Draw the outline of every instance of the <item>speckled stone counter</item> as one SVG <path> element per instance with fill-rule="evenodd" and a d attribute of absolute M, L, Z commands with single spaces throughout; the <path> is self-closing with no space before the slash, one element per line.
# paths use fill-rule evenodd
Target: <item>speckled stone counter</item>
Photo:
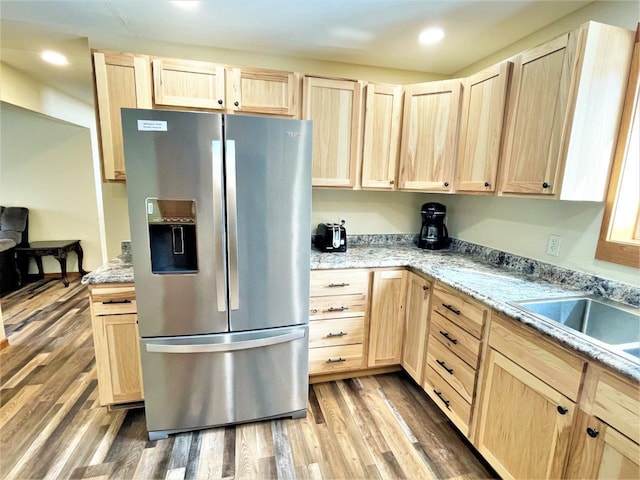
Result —
<path fill-rule="evenodd" d="M 640 381 L 640 363 L 614 353 L 605 347 L 561 328 L 552 323 L 544 321 L 506 302 L 532 299 L 555 298 L 597 293 L 636 306 L 640 301 L 640 289 L 631 286 L 568 270 L 468 243 L 455 240 L 449 250 L 431 251 L 418 249 L 412 242 L 412 236 L 361 236 L 350 239 L 347 253 L 324 253 L 311 249 L 311 269 L 375 268 L 386 267 L 407 267 L 427 275 L 482 302 L 514 319 L 530 326 L 564 345 L 617 370 L 629 377 Z M 123 251 L 122 255 L 82 278 L 82 282 L 86 284 L 133 282 L 133 271 L 129 252 Z"/>

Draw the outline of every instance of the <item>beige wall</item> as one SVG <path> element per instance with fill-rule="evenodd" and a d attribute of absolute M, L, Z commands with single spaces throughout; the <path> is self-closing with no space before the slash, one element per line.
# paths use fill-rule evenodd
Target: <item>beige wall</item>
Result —
<path fill-rule="evenodd" d="M 84 269 L 95 269 L 103 263 L 102 259 L 95 186 L 93 182 L 93 166 L 90 133 L 88 129 L 71 124 L 6 103 L 2 103 L 0 111 L 0 205 L 25 206 L 30 209 L 29 224 L 29 240 L 80 239 L 85 253 Z M 45 272 L 60 272 L 59 264 L 51 257 L 45 257 Z M 72 253 L 68 260 L 68 271 L 78 271 L 76 257 Z"/>
<path fill-rule="evenodd" d="M 422 193 L 357 191 L 329 190 L 313 189 L 312 228 L 314 232 L 318 223 L 337 222 L 341 217 L 346 220 L 347 234 L 404 233 L 417 233 L 420 228 L 420 207 L 432 196 Z"/>
<path fill-rule="evenodd" d="M 498 51 L 487 57 L 464 68 L 452 75 L 453 78 L 466 76 L 511 57 L 525 50 L 541 44 L 553 38 L 578 27 L 589 20 L 622 27 L 631 30 L 635 30 L 637 24 L 640 20 L 640 3 L 636 0 L 630 1 L 596 1 L 574 12 L 503 49 Z"/>
<path fill-rule="evenodd" d="M 126 184 L 122 183 L 109 182 L 102 185 L 102 193 L 106 231 L 106 239 L 107 255 L 109 259 L 116 258 L 121 252 L 121 242 L 124 240 L 130 240 L 130 235 Z"/>

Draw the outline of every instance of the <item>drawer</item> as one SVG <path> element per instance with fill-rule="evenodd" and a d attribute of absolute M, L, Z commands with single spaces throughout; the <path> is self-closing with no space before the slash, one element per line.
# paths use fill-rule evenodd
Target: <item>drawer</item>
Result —
<path fill-rule="evenodd" d="M 593 394 L 593 403 L 590 413 L 599 418 L 636 442 L 640 444 L 640 396 L 638 383 L 618 377 L 604 370 L 595 367 L 593 373 L 590 368 L 589 377 L 595 381 L 595 390 Z"/>
<path fill-rule="evenodd" d="M 364 295 L 336 295 L 338 296 L 316 297 L 311 297 L 310 302 L 310 309 L 309 318 L 313 321 L 322 319 L 352 317 L 357 316 L 364 317 L 368 303 L 368 298 Z"/>
<path fill-rule="evenodd" d="M 424 388 L 426 392 L 433 400 L 461 431 L 467 437 L 469 432 L 469 425 L 471 409 L 471 405 L 460 395 L 435 371 L 431 368 L 427 367 L 425 373 Z"/>
<path fill-rule="evenodd" d="M 312 348 L 363 343 L 364 331 L 364 317 L 356 317 L 354 318 L 348 318 L 321 320 L 310 322 L 309 326 L 310 332 L 310 339 L 309 348 Z"/>
<path fill-rule="evenodd" d="M 428 344 L 427 357 L 427 365 L 437 372 L 450 386 L 468 402 L 471 403 L 473 399 L 476 370 L 472 368 L 446 347 L 438 341 L 433 341 Z"/>
<path fill-rule="evenodd" d="M 340 295 L 350 295 L 359 294 L 368 296 L 370 275 L 369 270 L 353 269 L 351 270 L 315 270 L 311 271 L 310 284 L 310 296 L 314 297 Z"/>
<path fill-rule="evenodd" d="M 325 374 L 353 370 L 358 370 L 363 368 L 363 344 L 356 344 L 352 345 L 333 346 L 309 349 L 309 375 L 320 374 Z"/>
<path fill-rule="evenodd" d="M 528 327 L 521 325 L 518 321 L 507 318 L 499 314 L 495 314 L 492 319 L 489 335 L 489 345 L 500 353 L 573 401 L 577 401 L 578 395 L 582 381 L 586 362 L 579 357 L 545 339 L 542 334 Z"/>
<path fill-rule="evenodd" d="M 459 293 L 455 293 L 444 289 L 437 284 L 433 293 L 432 304 L 432 308 L 436 311 L 476 337 L 481 338 L 483 324 L 488 310 L 489 309 L 469 299 L 466 295 Z"/>
<path fill-rule="evenodd" d="M 479 355 L 480 349 L 480 341 L 472 335 L 437 313 L 433 313 L 431 320 L 429 346 L 431 349 L 431 343 L 435 341 L 439 342 L 446 348 L 455 354 L 474 369 L 478 368 Z"/>
<path fill-rule="evenodd" d="M 90 296 L 92 313 L 98 316 L 120 314 L 133 314 L 137 313 L 137 309 L 135 297 L 135 290 L 133 286 L 131 286 L 93 287 L 90 291 Z"/>

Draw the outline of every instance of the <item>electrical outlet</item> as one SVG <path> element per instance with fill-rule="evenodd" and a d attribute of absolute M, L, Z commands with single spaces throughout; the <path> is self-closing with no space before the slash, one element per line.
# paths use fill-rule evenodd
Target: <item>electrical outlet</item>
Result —
<path fill-rule="evenodd" d="M 548 239 L 547 254 L 554 256 L 559 256 L 562 238 L 562 235 L 551 234 Z"/>

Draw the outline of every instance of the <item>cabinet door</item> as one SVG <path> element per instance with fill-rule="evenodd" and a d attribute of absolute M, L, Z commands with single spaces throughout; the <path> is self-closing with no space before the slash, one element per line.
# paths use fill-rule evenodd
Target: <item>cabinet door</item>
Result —
<path fill-rule="evenodd" d="M 576 427 L 565 477 L 570 478 L 590 479 L 594 478 L 611 479 L 640 479 L 640 446 L 597 418 L 580 411 Z"/>
<path fill-rule="evenodd" d="M 399 145 L 400 123 L 402 96 L 402 87 L 397 85 L 386 85 L 369 83 L 366 88 L 363 152 L 362 165 L 362 187 L 367 188 L 392 190 L 396 189 L 397 163 Z"/>
<path fill-rule="evenodd" d="M 405 338 L 403 346 L 402 365 L 417 383 L 421 383 L 427 337 L 429 308 L 429 303 L 431 295 L 431 282 L 418 275 L 408 272 L 406 307 L 405 330 Z"/>
<path fill-rule="evenodd" d="M 313 156 L 312 185 L 328 187 L 354 187 L 356 182 L 357 168 L 359 157 L 361 122 L 361 84 L 357 81 L 305 77 L 303 85 L 303 119 L 313 120 Z"/>
<path fill-rule="evenodd" d="M 477 448 L 503 478 L 560 478 L 567 456 L 575 404 L 558 392 L 513 362 L 491 348 L 486 359 L 486 371 L 477 444 Z"/>
<path fill-rule="evenodd" d="M 138 327 L 137 326 L 137 315 L 110 315 L 102 317 L 104 324 L 104 333 L 107 344 L 108 361 L 111 376 L 110 380 L 111 390 L 111 403 L 115 403 L 139 401 L 143 399 L 142 390 L 141 365 Z"/>
<path fill-rule="evenodd" d="M 457 79 L 405 86 L 405 94 L 400 163 L 400 188 L 410 190 L 439 191 L 451 191 L 453 182 L 454 165 L 456 154 L 457 134 L 461 86 L 461 81 Z"/>
<path fill-rule="evenodd" d="M 163 59 L 155 58 L 153 62 L 153 73 L 155 104 L 160 105 L 221 110 L 225 108 L 225 71 L 223 66 L 205 62 L 171 59 Z"/>
<path fill-rule="evenodd" d="M 148 57 L 128 54 L 120 54 L 101 52 L 93 52 L 97 107 L 101 140 L 103 176 L 105 180 L 126 180 L 120 108 L 152 108 L 150 67 Z"/>
<path fill-rule="evenodd" d="M 456 190 L 468 192 L 494 192 L 500 154 L 509 78 L 513 63 L 504 62 L 467 78 L 464 84 L 458 153 L 458 159 L 456 165 Z"/>
<path fill-rule="evenodd" d="M 406 270 L 396 271 L 378 271 L 374 272 L 370 318 L 369 337 L 368 366 L 373 367 L 400 364 L 401 359 L 404 325 L 404 307 L 406 287 Z"/>
<path fill-rule="evenodd" d="M 552 195 L 559 191 L 559 174 L 561 146 L 569 96 L 570 85 L 575 63 L 576 36 L 572 32 L 541 46 L 521 54 L 515 58 L 512 80 L 507 121 L 507 135 L 503 158 L 500 192 L 509 193 L 520 193 Z"/>
<path fill-rule="evenodd" d="M 238 112 L 256 113 L 294 117 L 299 118 L 299 75 L 291 72 L 251 68 L 234 68 L 230 71 L 232 80 L 228 82 L 227 99 L 231 109 Z"/>

